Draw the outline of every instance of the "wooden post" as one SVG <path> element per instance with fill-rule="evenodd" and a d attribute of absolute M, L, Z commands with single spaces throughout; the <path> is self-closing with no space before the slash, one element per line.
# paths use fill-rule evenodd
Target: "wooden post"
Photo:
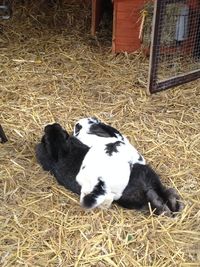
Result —
<path fill-rule="evenodd" d="M 0 142 L 3 143 L 7 142 L 8 140 L 5 134 L 1 125 L 0 126 Z"/>
<path fill-rule="evenodd" d="M 92 17 L 91 34 L 94 36 L 95 35 L 101 19 L 102 13 L 102 0 L 92 0 Z"/>

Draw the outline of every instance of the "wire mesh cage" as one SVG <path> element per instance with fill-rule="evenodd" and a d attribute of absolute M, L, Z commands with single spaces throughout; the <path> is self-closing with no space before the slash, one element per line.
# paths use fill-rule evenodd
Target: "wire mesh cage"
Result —
<path fill-rule="evenodd" d="M 154 18 L 152 26 L 152 41 L 151 45 L 150 68 L 149 82 L 148 89 L 151 93 L 169 88 L 195 79 L 200 78 L 200 0 L 155 0 Z M 144 38 L 144 41 L 148 42 L 148 37 Z M 149 34 L 146 28 L 146 36 Z"/>

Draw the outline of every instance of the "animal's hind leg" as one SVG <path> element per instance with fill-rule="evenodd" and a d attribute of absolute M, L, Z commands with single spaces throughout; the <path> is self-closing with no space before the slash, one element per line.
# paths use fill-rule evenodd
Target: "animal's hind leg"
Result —
<path fill-rule="evenodd" d="M 180 201 L 179 199 L 180 199 L 175 189 L 171 188 L 166 188 L 163 186 L 162 190 L 162 194 L 161 196 L 161 191 L 156 191 L 155 189 L 151 189 L 147 191 L 146 195 L 147 197 L 147 201 L 149 201 L 151 205 L 152 209 L 155 209 L 155 213 L 159 215 L 160 214 L 164 213 L 169 216 L 172 216 L 172 213 L 175 212 L 181 211 L 183 209 L 183 205 Z"/>
<path fill-rule="evenodd" d="M 148 185 L 145 191 L 146 191 L 147 200 L 151 203 L 152 208 L 156 209 L 154 213 L 160 214 L 164 212 L 168 215 L 172 215 L 173 212 L 177 212 L 181 210 L 182 209 L 182 205 L 179 200 L 179 197 L 175 189 L 165 187 L 162 183 L 159 176 L 156 173 L 150 166 L 146 166 L 145 181 L 146 184 Z"/>
<path fill-rule="evenodd" d="M 159 215 L 163 213 L 169 216 L 173 215 L 172 214 L 171 211 L 167 205 L 165 203 L 162 198 L 158 195 L 156 191 L 152 189 L 149 189 L 146 194 L 147 198 L 147 201 L 150 202 L 152 210 L 154 210 L 155 214 Z"/>

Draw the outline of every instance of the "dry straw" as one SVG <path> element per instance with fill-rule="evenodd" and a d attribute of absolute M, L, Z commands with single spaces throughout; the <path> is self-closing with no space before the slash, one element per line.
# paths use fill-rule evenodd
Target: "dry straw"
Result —
<path fill-rule="evenodd" d="M 147 96 L 145 87 L 147 83 L 148 59 L 139 54 L 125 55 L 111 55 L 110 50 L 110 40 L 99 34 L 99 39 L 91 38 L 89 33 L 91 9 L 78 3 L 64 3 L 62 8 L 50 7 L 43 1 L 28 1 L 24 4 L 14 0 L 14 14 L 11 20 L 1 22 L 0 51 L 0 88 L 1 92 L 0 113 L 0 121 L 10 142 L 0 145 L 0 183 L 0 265 L 4 267 L 34 266 L 85 266 L 105 267 L 112 266 L 126 267 L 133 266 L 158 266 L 162 267 L 177 266 L 200 266 L 200 165 L 199 161 L 200 149 L 200 87 L 198 81 L 151 96 Z M 34 146 L 40 140 L 44 125 L 56 121 L 71 131 L 74 123 L 79 117 L 94 115 L 112 125 L 128 136 L 131 141 L 161 175 L 164 183 L 177 189 L 185 204 L 185 210 L 175 218 L 157 217 L 144 212 L 126 210 L 114 205 L 110 210 L 83 211 L 79 204 L 78 197 L 57 184 L 51 175 L 43 171 L 36 161 L 34 154 Z"/>

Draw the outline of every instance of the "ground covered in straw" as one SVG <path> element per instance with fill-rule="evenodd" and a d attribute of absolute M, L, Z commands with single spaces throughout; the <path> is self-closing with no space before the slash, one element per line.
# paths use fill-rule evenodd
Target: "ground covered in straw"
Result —
<path fill-rule="evenodd" d="M 199 161 L 200 151 L 200 86 L 198 81 L 151 96 L 147 96 L 145 87 L 147 82 L 148 60 L 141 55 L 110 55 L 110 39 L 100 34 L 98 40 L 89 36 L 90 10 L 79 5 L 65 4 L 62 10 L 46 6 L 36 2 L 24 5 L 14 3 L 14 16 L 8 21 L 1 22 L 0 51 L 0 121 L 7 135 L 9 142 L 0 146 L 0 265 L 4 267 L 13 266 L 91 266 L 99 267 L 116 266 L 122 267 L 137 266 L 200 266 L 200 165 Z M 35 144 L 40 140 L 44 125 L 56 121 L 71 131 L 74 123 L 79 118 L 93 115 L 116 127 L 129 137 L 131 141 L 161 175 L 164 183 L 174 187 L 178 190 L 185 204 L 184 211 L 175 218 L 155 217 L 146 212 L 125 210 L 114 205 L 110 210 L 97 210 L 86 212 L 79 205 L 78 197 L 57 184 L 50 174 L 43 171 L 36 161 L 34 153 Z"/>

